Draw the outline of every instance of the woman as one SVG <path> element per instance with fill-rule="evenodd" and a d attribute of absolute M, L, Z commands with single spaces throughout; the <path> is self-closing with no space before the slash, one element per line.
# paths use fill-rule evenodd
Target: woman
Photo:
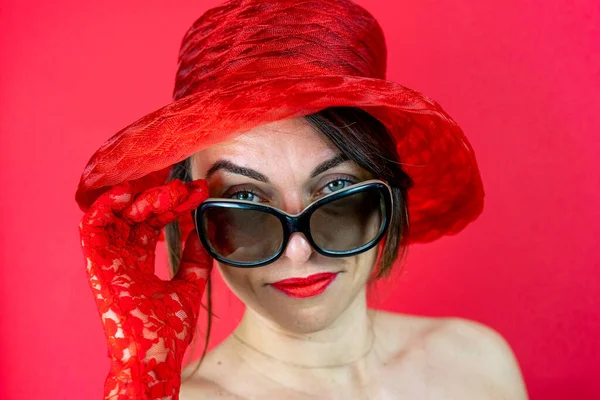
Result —
<path fill-rule="evenodd" d="M 81 225 L 82 242 L 90 279 L 109 344 L 111 367 L 105 390 L 105 398 L 178 398 L 214 398 L 335 399 L 394 398 L 527 399 L 518 366 L 508 345 L 497 333 L 476 323 L 458 319 L 440 319 L 391 314 L 367 309 L 365 293 L 369 283 L 385 275 L 409 243 L 425 242 L 459 232 L 482 212 L 483 190 L 474 155 L 461 130 L 439 106 L 420 94 L 385 80 L 385 46 L 382 32 L 370 13 L 346 0 L 305 1 L 231 1 L 204 14 L 189 30 L 182 45 L 174 102 L 125 128 L 97 151 L 82 176 L 76 199 L 86 212 Z M 187 372 L 183 386 L 180 379 L 183 354 L 192 338 L 201 299 L 213 260 L 230 288 L 247 305 L 243 320 L 231 336 Z M 168 224 L 167 237 L 175 273 L 172 281 L 164 282 L 154 276 L 154 251 L 161 229 Z"/>

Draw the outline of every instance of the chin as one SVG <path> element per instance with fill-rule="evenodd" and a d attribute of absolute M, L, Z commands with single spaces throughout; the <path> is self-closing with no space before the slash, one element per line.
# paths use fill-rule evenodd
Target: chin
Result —
<path fill-rule="evenodd" d="M 323 292 L 313 297 L 303 298 L 291 297 L 271 287 L 265 287 L 265 297 L 260 299 L 256 304 L 245 304 L 263 317 L 287 331 L 302 334 L 314 333 L 325 329 L 333 325 L 336 321 L 354 301 L 361 291 L 363 285 L 356 285 L 349 273 L 340 273 L 332 284 Z"/>
<path fill-rule="evenodd" d="M 336 258 L 314 259 L 308 271 L 339 271 L 334 280 L 321 291 L 318 283 L 314 289 L 314 296 L 310 289 L 286 292 L 264 283 L 272 280 L 273 274 L 266 269 L 235 269 L 219 264 L 221 274 L 231 290 L 246 306 L 248 310 L 259 316 L 264 322 L 291 333 L 308 334 L 320 331 L 332 326 L 357 299 L 364 294 L 364 289 L 368 279 L 375 260 L 375 252 L 366 252 L 355 258 Z M 275 264 L 265 268 L 283 268 L 280 264 Z"/>
<path fill-rule="evenodd" d="M 260 314 L 286 331 L 302 334 L 307 334 L 317 332 L 325 329 L 331 326 L 339 317 L 346 308 L 340 309 L 339 304 L 334 307 L 331 303 L 313 306 L 301 307 L 290 307 L 286 310 L 280 309 L 279 310 L 263 309 L 259 311 Z"/>

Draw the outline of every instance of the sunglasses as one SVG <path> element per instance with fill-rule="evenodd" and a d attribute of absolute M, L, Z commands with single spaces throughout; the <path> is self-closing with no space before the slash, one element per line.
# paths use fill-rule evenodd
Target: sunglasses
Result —
<path fill-rule="evenodd" d="M 231 266 L 246 268 L 259 267 L 276 261 L 284 252 L 292 234 L 296 232 L 302 233 L 316 252 L 329 257 L 347 257 L 367 251 L 376 245 L 384 236 L 391 218 L 392 202 L 391 188 L 384 182 L 379 180 L 369 180 L 345 188 L 322 197 L 309 205 L 299 214 L 291 215 L 274 207 L 250 201 L 218 198 L 208 198 L 193 212 L 197 232 L 203 245 L 214 259 Z"/>

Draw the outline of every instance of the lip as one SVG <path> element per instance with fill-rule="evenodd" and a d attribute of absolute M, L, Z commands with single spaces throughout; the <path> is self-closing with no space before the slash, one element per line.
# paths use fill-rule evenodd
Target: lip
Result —
<path fill-rule="evenodd" d="M 337 276 L 337 273 L 324 272 L 304 277 L 299 277 L 282 280 L 271 284 L 272 287 L 291 297 L 300 298 L 306 298 L 316 296 L 324 292 L 329 285 L 334 281 Z"/>

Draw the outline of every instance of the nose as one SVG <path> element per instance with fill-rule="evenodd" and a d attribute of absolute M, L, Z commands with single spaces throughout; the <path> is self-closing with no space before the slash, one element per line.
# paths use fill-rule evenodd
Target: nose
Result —
<path fill-rule="evenodd" d="M 296 232 L 291 235 L 288 243 L 283 255 L 291 260 L 295 264 L 302 264 L 307 262 L 314 250 L 306 238 L 302 233 Z"/>

